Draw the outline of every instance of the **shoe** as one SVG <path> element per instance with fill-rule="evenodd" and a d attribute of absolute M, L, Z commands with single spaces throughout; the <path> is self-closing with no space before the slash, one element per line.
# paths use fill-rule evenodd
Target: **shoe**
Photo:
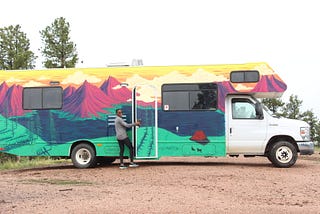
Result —
<path fill-rule="evenodd" d="M 119 168 L 122 169 L 127 169 L 128 167 L 124 165 L 120 165 Z"/>
<path fill-rule="evenodd" d="M 135 163 L 131 163 L 130 162 L 129 167 L 139 167 L 139 165 Z"/>

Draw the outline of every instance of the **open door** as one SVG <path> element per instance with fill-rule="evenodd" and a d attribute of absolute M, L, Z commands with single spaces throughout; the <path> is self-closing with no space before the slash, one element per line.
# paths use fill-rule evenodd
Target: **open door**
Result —
<path fill-rule="evenodd" d="M 135 158 L 140 159 L 158 158 L 158 124 L 157 104 L 156 87 L 151 85 L 140 85 L 134 87 L 132 97 L 132 117 L 133 121 L 141 120 L 141 127 L 133 127 L 133 135 L 132 137 L 134 145 L 135 151 Z"/>

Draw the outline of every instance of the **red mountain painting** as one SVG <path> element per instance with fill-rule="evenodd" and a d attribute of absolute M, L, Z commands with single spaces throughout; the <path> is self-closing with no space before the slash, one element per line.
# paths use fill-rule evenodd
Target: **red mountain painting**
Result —
<path fill-rule="evenodd" d="M 63 99 L 66 99 L 73 94 L 76 90 L 76 88 L 72 86 L 68 86 L 68 87 L 64 89 L 63 94 Z"/>
<path fill-rule="evenodd" d="M 226 96 L 228 93 L 232 93 L 236 92 L 236 91 L 229 81 L 222 81 L 224 82 L 219 82 L 217 83 L 218 87 L 218 101 L 219 99 L 218 105 L 218 109 L 219 109 L 224 112 L 225 110 L 225 102 L 221 102 L 224 101 Z"/>
<path fill-rule="evenodd" d="M 2 103 L 4 99 L 8 89 L 9 88 L 7 84 L 5 83 L 7 82 L 3 82 L 0 86 L 0 105 Z"/>
<path fill-rule="evenodd" d="M 118 80 L 111 76 L 109 76 L 109 78 L 101 85 L 100 89 L 112 100 L 114 104 L 119 103 L 124 103 L 128 101 L 128 100 L 132 98 L 132 93 L 128 88 L 120 86 L 120 82 Z"/>
<path fill-rule="evenodd" d="M 97 117 L 99 113 L 108 113 L 104 108 L 112 108 L 114 104 L 127 103 L 132 97 L 132 93 L 128 88 L 120 86 L 120 82 L 115 78 L 109 75 L 109 78 L 102 84 L 100 88 L 86 81 L 77 89 L 73 86 L 69 86 L 63 90 L 63 96 L 64 102 L 63 107 L 63 111 L 68 112 L 80 118 L 91 118 L 93 115 Z M 13 85 L 9 88 L 6 82 L 3 82 L 0 86 L 0 113 L 5 116 L 21 116 L 26 112 L 22 108 L 22 93 L 23 87 L 18 85 Z M 287 87 L 285 83 L 272 74 L 268 76 L 262 76 L 260 81 L 250 92 L 281 92 L 285 91 Z M 225 110 L 225 103 L 220 101 L 224 100 L 227 94 L 237 92 L 228 80 L 223 82 L 218 82 L 218 99 L 220 100 L 218 103 L 218 109 L 224 112 Z M 149 103 L 139 100 L 137 102 L 138 106 L 145 107 L 156 107 L 154 102 Z M 158 107 L 160 107 L 161 103 L 158 103 Z"/>
<path fill-rule="evenodd" d="M 113 100 L 113 104 L 125 103 L 132 99 L 132 91 L 125 87 L 121 87 L 120 84 L 120 82 L 115 78 L 111 76 L 109 76 L 109 78 L 102 84 L 100 88 L 109 98 Z M 155 107 L 155 103 L 153 102 L 148 103 L 140 100 L 137 101 L 138 106 L 147 107 L 151 107 L 149 106 Z M 158 107 L 162 105 L 158 103 Z"/>
<path fill-rule="evenodd" d="M 101 90 L 97 87 L 85 81 L 76 91 L 65 100 L 64 99 L 64 104 L 63 111 L 68 112 L 78 117 L 85 118 L 89 118 L 93 116 L 98 116 L 98 113 L 106 113 L 108 112 L 102 108 L 107 108 L 112 107 L 111 102 L 112 104 L 112 100 L 104 94 L 102 90 Z"/>
<path fill-rule="evenodd" d="M 93 116 L 98 116 L 98 113 L 108 113 L 104 108 L 111 108 L 113 104 L 117 104 L 127 102 L 132 96 L 132 92 L 128 89 L 124 87 L 120 87 L 120 82 L 112 77 L 110 77 L 102 84 L 101 89 L 86 81 L 77 89 L 73 86 L 69 86 L 63 90 L 63 96 L 64 102 L 63 107 L 63 111 L 68 112 L 78 117 L 83 118 L 90 118 Z M 5 81 L 0 86 L 0 113 L 5 116 L 22 116 L 26 112 L 22 108 L 22 93 L 23 87 L 18 85 L 14 85 L 9 88 Z"/>
<path fill-rule="evenodd" d="M 279 80 L 275 77 L 272 75 L 268 75 L 270 76 L 262 76 L 260 80 L 257 84 L 251 91 L 252 92 L 283 92 L 285 91 L 287 87 L 285 83 Z"/>
<path fill-rule="evenodd" d="M 20 116 L 24 115 L 25 112 L 27 112 L 22 109 L 22 95 L 23 87 L 18 85 L 12 85 L 7 91 L 0 106 L 0 112 L 2 115 L 10 117 L 11 116 Z M 1 85 L 5 88 L 5 86 Z"/>

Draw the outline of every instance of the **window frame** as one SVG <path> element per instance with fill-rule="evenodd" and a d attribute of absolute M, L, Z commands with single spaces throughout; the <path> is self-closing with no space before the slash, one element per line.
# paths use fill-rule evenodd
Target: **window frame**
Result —
<path fill-rule="evenodd" d="M 252 120 L 257 119 L 257 113 L 256 111 L 254 102 L 252 102 L 252 100 L 245 98 L 232 98 L 231 102 L 232 110 L 231 108 L 232 119 L 237 120 Z M 247 116 L 243 117 L 241 116 L 237 116 L 238 113 L 236 109 L 233 108 L 238 106 L 235 104 L 237 103 L 244 103 L 249 105 L 253 107 L 255 117 Z"/>
<path fill-rule="evenodd" d="M 208 83 L 171 83 L 163 84 L 161 88 L 161 107 L 163 111 L 168 112 L 174 112 L 178 111 L 183 112 L 192 111 L 196 112 L 201 111 L 216 111 L 218 108 L 218 86 L 216 83 L 210 82 Z M 203 108 L 195 109 L 191 107 L 191 94 L 192 92 L 196 92 L 198 91 L 214 91 L 216 99 L 216 101 L 215 99 L 216 104 L 214 107 L 210 108 Z M 187 93 L 188 95 L 188 106 L 184 109 L 165 109 L 164 96 L 165 92 L 166 94 L 168 92 L 178 92 Z M 200 84 L 206 85 L 204 84 L 212 85 L 215 87 L 213 88 L 209 88 L 199 89 L 199 85 L 202 85 Z M 182 86 L 186 88 L 184 89 L 178 89 L 174 88 L 174 87 Z M 195 89 L 189 89 L 188 91 L 188 87 L 192 87 L 194 85 Z M 173 86 L 173 87 L 166 90 L 165 87 L 171 87 L 169 86 Z M 195 88 L 198 87 L 197 89 Z"/>
<path fill-rule="evenodd" d="M 230 74 L 230 82 L 235 83 L 255 83 L 260 81 L 260 74 L 258 70 L 239 70 L 237 71 L 232 71 Z M 237 81 L 233 78 L 232 78 L 234 74 L 242 74 L 243 76 L 243 81 Z M 248 75 L 252 74 L 251 73 L 257 74 L 257 80 L 246 80 L 248 79 Z"/>
<path fill-rule="evenodd" d="M 45 87 L 25 87 L 23 88 L 22 97 L 22 109 L 25 110 L 55 110 L 62 109 L 63 107 L 63 88 L 60 86 L 47 86 Z M 59 108 L 57 104 L 56 106 L 58 107 L 44 107 L 47 103 L 44 104 L 44 90 L 46 89 L 60 89 L 59 94 L 61 97 L 61 101 L 59 106 Z M 25 104 L 25 99 L 26 97 L 25 92 L 26 94 L 28 90 L 34 90 L 32 89 L 39 90 L 40 88 L 41 92 L 41 98 L 40 103 L 41 101 L 41 107 L 36 107 L 30 106 L 32 107 L 26 107 Z"/>

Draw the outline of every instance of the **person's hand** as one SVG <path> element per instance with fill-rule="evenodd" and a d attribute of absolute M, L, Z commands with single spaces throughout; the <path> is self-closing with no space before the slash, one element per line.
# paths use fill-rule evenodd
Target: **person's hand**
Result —
<path fill-rule="evenodd" d="M 135 124 L 136 126 L 140 126 L 141 122 L 139 121 L 138 120 Z"/>

